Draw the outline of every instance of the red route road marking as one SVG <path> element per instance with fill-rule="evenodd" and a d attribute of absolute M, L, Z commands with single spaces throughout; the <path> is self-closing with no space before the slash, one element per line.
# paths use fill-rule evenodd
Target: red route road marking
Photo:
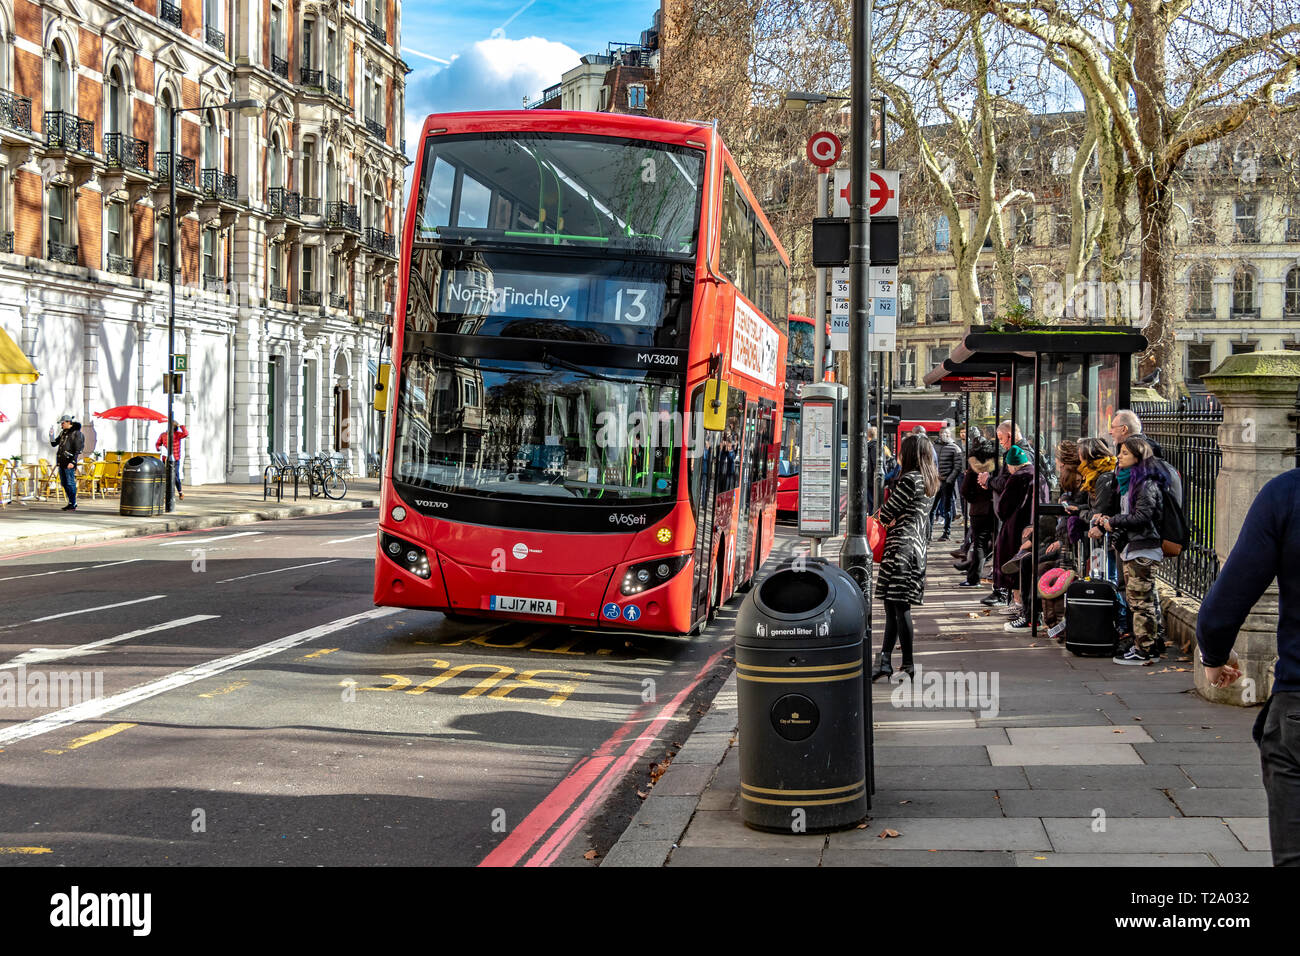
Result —
<path fill-rule="evenodd" d="M 638 711 L 589 757 L 579 762 L 561 782 L 478 866 L 483 867 L 508 867 L 516 865 L 590 788 L 590 793 L 539 850 L 524 864 L 531 867 L 549 865 L 568 844 L 579 827 L 587 821 L 626 769 L 641 756 L 691 691 L 695 689 L 727 650 L 723 648 L 709 658 L 686 687 L 679 691 L 621 757 L 613 758 L 610 753 L 635 727 L 641 718 Z"/>

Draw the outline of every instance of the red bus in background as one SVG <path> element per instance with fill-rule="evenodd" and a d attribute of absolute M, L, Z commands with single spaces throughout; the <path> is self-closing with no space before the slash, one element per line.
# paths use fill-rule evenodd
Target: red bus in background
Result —
<path fill-rule="evenodd" d="M 788 258 L 714 127 L 625 115 L 560 111 L 511 111 L 432 115 L 425 121 L 405 226 L 393 344 L 394 378 L 374 589 L 376 604 L 438 610 L 455 617 L 541 621 L 590 628 L 681 635 L 695 632 L 724 601 L 751 581 L 773 542 L 788 314 Z M 703 431 L 705 388 L 711 378 L 729 385 L 721 431 Z"/>
<path fill-rule="evenodd" d="M 791 314 L 789 318 L 789 330 L 786 358 L 786 385 L 781 434 L 781 449 L 778 469 L 777 512 L 798 512 L 800 428 L 800 398 L 803 385 L 814 381 L 815 350 L 814 321 L 809 317 Z"/>

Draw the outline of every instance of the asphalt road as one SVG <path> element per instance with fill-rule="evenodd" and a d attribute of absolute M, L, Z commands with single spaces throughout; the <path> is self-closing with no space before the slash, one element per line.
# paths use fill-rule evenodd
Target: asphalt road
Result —
<path fill-rule="evenodd" d="M 583 855 L 610 847 L 634 814 L 651 765 L 674 752 L 730 669 L 730 613 L 694 640 L 611 639 L 548 626 L 457 624 L 435 613 L 374 608 L 370 598 L 376 512 L 369 510 L 105 543 L 0 559 L 0 865 L 593 865 Z"/>

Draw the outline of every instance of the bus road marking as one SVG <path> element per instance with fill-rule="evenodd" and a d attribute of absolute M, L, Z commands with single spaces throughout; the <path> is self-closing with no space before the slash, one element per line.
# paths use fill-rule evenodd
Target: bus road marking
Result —
<path fill-rule="evenodd" d="M 548 635 L 544 632 L 539 631 L 525 635 L 522 639 L 512 643 L 492 643 L 493 633 L 482 634 L 453 641 L 413 641 L 413 645 L 450 648 L 473 645 L 492 650 L 526 650 L 530 652 L 571 656 L 589 656 L 590 651 L 572 649 L 587 639 L 582 636 L 575 636 L 552 648 L 532 646 Z M 613 649 L 606 647 L 595 648 L 595 655 L 607 656 L 613 654 Z"/>
<path fill-rule="evenodd" d="M 161 694 L 255 662 L 355 625 L 380 619 L 398 613 L 395 608 L 376 608 L 331 621 L 243 651 L 194 666 L 108 697 L 86 701 L 25 722 L 0 729 L 0 746 L 44 734 L 77 723 L 97 718 Z"/>
<path fill-rule="evenodd" d="M 336 652 L 339 648 L 324 648 L 311 652 L 298 659 L 301 661 L 309 660 L 321 657 L 330 653 Z"/>
<path fill-rule="evenodd" d="M 94 654 L 100 648 L 133 638 L 195 623 L 218 618 L 220 615 L 194 615 L 138 630 L 73 647 L 53 649 L 37 648 L 24 652 L 0 665 L 0 670 L 36 663 L 41 663 Z"/>
<path fill-rule="evenodd" d="M 391 681 L 391 684 L 360 687 L 359 690 L 381 692 L 403 691 L 409 695 L 420 695 L 472 670 L 487 670 L 491 672 L 458 696 L 465 699 L 487 696 L 498 699 L 506 698 L 514 692 L 524 690 L 536 690 L 550 693 L 546 699 L 533 701 L 559 708 L 576 691 L 580 680 L 592 676 L 588 673 L 544 668 L 529 669 L 516 674 L 515 669 L 506 665 L 483 662 L 470 662 L 453 667 L 447 660 L 429 659 L 430 666 L 446 672 L 413 685 L 413 678 L 395 674 L 379 674 L 379 679 Z M 538 675 L 554 675 L 568 680 L 538 680 Z"/>
<path fill-rule="evenodd" d="M 49 847 L 30 846 L 15 846 L 13 847 L 0 847 L 0 854 L 11 854 L 32 855 L 47 854 L 53 852 Z"/>
<path fill-rule="evenodd" d="M 211 698 L 231 693 L 243 687 L 248 685 L 249 681 L 244 679 L 240 679 L 220 689 L 199 694 L 199 698 Z"/>
<path fill-rule="evenodd" d="M 115 724 L 75 739 L 67 744 L 61 749 L 48 749 L 44 752 L 57 755 L 69 750 L 74 750 L 89 744 L 109 737 L 138 725 L 130 722 Z"/>
<path fill-rule="evenodd" d="M 376 533 L 374 532 L 364 534 L 340 539 L 331 540 L 326 542 L 328 544 L 338 544 L 351 542 L 374 537 Z"/>
<path fill-rule="evenodd" d="M 236 581 L 243 580 L 259 576 L 272 574 L 335 563 L 339 559 L 329 559 L 331 560 L 310 563 L 302 565 L 276 569 L 244 575 L 215 582 L 218 584 L 230 583 Z"/>
<path fill-rule="evenodd" d="M 59 613 L 42 617 L 25 622 L 7 625 L 5 629 L 10 629 L 27 624 L 40 623 L 61 618 L 111 609 L 162 599 L 167 595 L 158 595 L 100 606 Z"/>

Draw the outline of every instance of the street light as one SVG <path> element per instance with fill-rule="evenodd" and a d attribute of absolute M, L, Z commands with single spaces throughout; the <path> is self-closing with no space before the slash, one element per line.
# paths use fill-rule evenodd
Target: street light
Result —
<path fill-rule="evenodd" d="M 169 106 L 168 126 L 170 151 L 169 166 L 169 242 L 167 266 L 169 289 L 168 337 L 167 418 L 167 459 L 165 471 L 165 512 L 174 511 L 174 476 L 175 460 L 173 407 L 175 390 L 175 273 L 174 266 L 177 235 L 176 184 L 178 149 L 177 118 L 181 112 L 196 111 L 204 108 L 200 106 Z M 258 116 L 263 110 L 263 103 L 257 99 L 242 99 L 223 104 L 217 108 L 246 117 Z"/>
<path fill-rule="evenodd" d="M 847 101 L 852 99 L 848 96 L 843 96 L 804 91 L 788 91 L 783 95 L 782 108 L 787 111 L 796 112 L 803 112 L 815 106 L 824 104 L 829 100 Z"/>

